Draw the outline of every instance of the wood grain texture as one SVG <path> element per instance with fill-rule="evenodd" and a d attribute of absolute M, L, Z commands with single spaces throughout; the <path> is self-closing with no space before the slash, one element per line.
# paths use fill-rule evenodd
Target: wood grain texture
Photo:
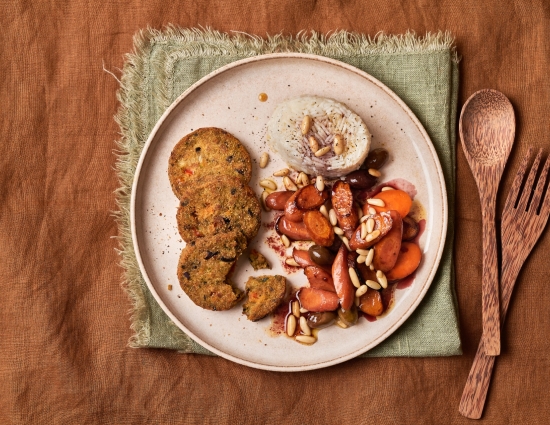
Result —
<path fill-rule="evenodd" d="M 512 106 L 507 98 L 498 91 L 488 89 L 476 92 L 467 100 L 462 110 L 459 125 L 459 131 L 463 149 L 478 187 L 482 213 L 483 264 L 482 271 L 482 317 L 483 331 L 482 336 L 484 352 L 488 355 L 500 355 L 500 334 L 498 272 L 495 220 L 496 197 L 500 180 L 514 140 L 515 130 L 515 118 Z"/>
<path fill-rule="evenodd" d="M 500 287 L 501 292 L 500 313 L 501 328 L 503 326 L 511 297 L 517 277 L 527 257 L 542 233 L 550 213 L 550 191 L 547 191 L 545 198 L 541 201 L 550 165 L 550 156 L 546 161 L 545 165 L 541 173 L 530 204 L 528 202 L 539 166 L 542 150 L 536 156 L 519 201 L 518 196 L 528 162 L 531 155 L 530 148 L 515 178 L 508 196 L 502 218 L 502 273 Z M 459 407 L 459 411 L 462 415 L 472 419 L 479 419 L 482 414 L 492 375 L 493 368 L 496 358 L 485 353 L 484 346 L 485 341 L 481 338 L 462 396 Z"/>

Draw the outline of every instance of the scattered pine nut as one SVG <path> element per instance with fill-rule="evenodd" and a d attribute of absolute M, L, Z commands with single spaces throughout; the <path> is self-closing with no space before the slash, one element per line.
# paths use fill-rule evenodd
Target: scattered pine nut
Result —
<path fill-rule="evenodd" d="M 319 149 L 319 144 L 317 140 L 314 136 L 309 136 L 308 140 L 310 148 L 314 153 L 318 151 Z"/>
<path fill-rule="evenodd" d="M 325 205 L 322 205 L 319 210 L 324 217 L 328 219 L 329 219 L 329 214 Z"/>
<path fill-rule="evenodd" d="M 387 279 L 385 275 L 382 271 L 378 270 L 376 273 L 377 279 L 382 288 L 387 288 L 388 284 Z"/>
<path fill-rule="evenodd" d="M 366 222 L 366 225 L 367 233 L 372 233 L 374 229 L 375 223 L 374 219 L 373 218 L 369 218 Z"/>
<path fill-rule="evenodd" d="M 356 260 L 358 264 L 365 263 L 366 259 L 366 256 L 362 255 L 359 255 Z"/>
<path fill-rule="evenodd" d="M 360 237 L 361 239 L 365 239 L 366 237 L 368 232 L 367 223 L 363 222 L 364 223 L 361 223 Z"/>
<path fill-rule="evenodd" d="M 326 146 L 322 148 L 321 148 L 314 153 L 315 157 L 319 157 L 323 156 L 331 150 L 331 146 L 329 145 L 330 146 Z"/>
<path fill-rule="evenodd" d="M 344 233 L 342 229 L 336 226 L 334 226 L 333 229 L 335 234 L 340 235 L 344 235 Z"/>
<path fill-rule="evenodd" d="M 373 271 L 374 271 L 374 265 L 371 263 L 369 267 L 370 270 Z"/>
<path fill-rule="evenodd" d="M 300 316 L 300 309 L 298 301 L 293 301 L 292 304 L 292 314 L 297 318 L 301 317 Z"/>
<path fill-rule="evenodd" d="M 368 289 L 368 286 L 366 285 L 361 285 L 356 291 L 355 296 L 359 298 L 360 297 L 366 293 Z"/>
<path fill-rule="evenodd" d="M 289 246 L 290 248 L 290 242 L 289 238 L 285 235 L 281 235 L 281 240 L 284 246 L 288 248 Z"/>
<path fill-rule="evenodd" d="M 367 256 L 369 252 L 369 250 L 365 249 L 358 249 L 357 248 L 356 253 L 363 256 Z"/>
<path fill-rule="evenodd" d="M 349 252 L 350 251 L 351 251 L 349 244 L 349 241 L 347 237 L 343 236 L 342 238 L 341 236 L 342 241 L 345 245 Z"/>
<path fill-rule="evenodd" d="M 298 189 L 298 188 L 294 182 L 287 176 L 286 175 L 283 179 L 283 182 L 286 189 L 290 191 L 297 191 Z"/>
<path fill-rule="evenodd" d="M 365 265 L 368 266 L 372 266 L 372 263 L 374 255 L 374 249 L 371 248 L 368 252 L 367 257 L 366 255 Z"/>
<path fill-rule="evenodd" d="M 358 219 L 360 220 L 363 216 L 362 208 L 361 208 L 358 204 L 356 209 L 357 211 Z"/>
<path fill-rule="evenodd" d="M 296 317 L 293 315 L 289 315 L 287 319 L 286 328 L 287 335 L 291 337 L 294 335 L 296 328 Z"/>
<path fill-rule="evenodd" d="M 308 176 L 304 172 L 300 172 L 297 178 L 297 182 L 299 182 L 304 185 L 309 185 L 309 180 Z"/>
<path fill-rule="evenodd" d="M 303 316 L 301 316 L 299 320 L 300 328 L 303 334 L 307 336 L 311 336 L 311 330 L 307 323 L 307 319 Z"/>
<path fill-rule="evenodd" d="M 285 169 L 282 169 L 273 173 L 273 176 L 279 177 L 283 177 L 288 175 L 290 171 L 288 168 L 283 168 Z"/>
<path fill-rule="evenodd" d="M 375 215 L 377 213 L 375 209 L 371 207 L 369 207 L 368 210 L 369 215 Z"/>
<path fill-rule="evenodd" d="M 259 164 L 260 168 L 264 168 L 267 166 L 269 159 L 269 154 L 266 152 L 265 152 L 261 155 Z"/>
<path fill-rule="evenodd" d="M 361 302 L 359 297 L 355 297 L 354 302 L 355 306 L 358 307 L 360 306 Z"/>
<path fill-rule="evenodd" d="M 299 309 L 300 313 L 304 314 L 309 312 L 310 311 L 305 308 L 302 307 Z"/>
<path fill-rule="evenodd" d="M 367 203 L 370 205 L 381 207 L 385 207 L 385 204 L 383 200 L 382 199 L 374 198 L 369 198 L 368 200 L 367 198 Z"/>
<path fill-rule="evenodd" d="M 315 343 L 317 340 L 315 337 L 306 335 L 297 335 L 295 339 L 299 342 L 310 345 Z"/>
<path fill-rule="evenodd" d="M 394 188 L 389 186 L 385 186 L 387 187 L 383 187 L 381 190 L 382 192 L 387 191 L 394 190 Z"/>
<path fill-rule="evenodd" d="M 356 288 L 359 288 L 361 285 L 357 274 L 354 268 L 350 266 L 348 270 L 350 278 L 353 284 Z"/>
<path fill-rule="evenodd" d="M 367 280 L 366 283 L 367 286 L 373 289 L 377 290 L 381 289 L 381 288 L 380 284 L 376 282 L 371 280 Z"/>
<path fill-rule="evenodd" d="M 300 189 L 304 187 L 304 184 L 300 183 L 296 183 L 297 189 Z"/>
<path fill-rule="evenodd" d="M 372 168 L 368 169 L 368 172 L 371 176 L 376 177 L 380 177 L 381 175 L 380 171 L 376 169 Z"/>
<path fill-rule="evenodd" d="M 336 155 L 340 155 L 344 152 L 345 148 L 345 141 L 344 137 L 340 134 L 335 134 L 334 137 L 334 141 L 333 148 Z"/>
<path fill-rule="evenodd" d="M 367 234 L 366 238 L 365 239 L 366 242 L 370 242 L 374 240 L 380 236 L 380 230 L 376 230 L 371 233 Z"/>
<path fill-rule="evenodd" d="M 260 186 L 266 188 L 270 189 L 275 190 L 277 189 L 277 185 L 273 180 L 269 179 L 264 179 L 259 182 Z"/>
<path fill-rule="evenodd" d="M 295 260 L 295 259 L 290 257 L 285 260 L 285 263 L 290 266 L 299 267 L 299 265 Z"/>
<path fill-rule="evenodd" d="M 264 209 L 264 210 L 268 212 L 272 210 L 271 209 L 267 207 L 266 203 L 265 202 L 268 195 L 269 197 L 269 191 L 268 193 L 265 189 L 262 193 L 261 198 L 262 202 L 262 206 Z"/>
<path fill-rule="evenodd" d="M 329 220 L 332 226 L 336 226 L 337 224 L 337 218 L 336 213 L 334 209 L 330 209 L 329 214 Z"/>
<path fill-rule="evenodd" d="M 335 322 L 335 324 L 343 329 L 349 328 L 348 327 L 348 325 L 347 325 L 338 318 Z"/>
<path fill-rule="evenodd" d="M 323 191 L 325 187 L 324 178 L 321 176 L 317 176 L 315 184 L 318 191 L 322 192 Z"/>
<path fill-rule="evenodd" d="M 305 135 L 310 131 L 312 123 L 312 119 L 311 116 L 307 115 L 305 115 L 302 121 L 301 126 L 301 131 L 302 135 Z"/>

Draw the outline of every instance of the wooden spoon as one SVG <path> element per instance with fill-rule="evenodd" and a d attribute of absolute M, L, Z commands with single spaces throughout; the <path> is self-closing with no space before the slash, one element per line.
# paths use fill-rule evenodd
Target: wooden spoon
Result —
<path fill-rule="evenodd" d="M 499 183 L 506 163 L 514 141 L 515 131 L 515 118 L 512 106 L 508 99 L 501 93 L 495 90 L 485 89 L 475 93 L 467 100 L 462 109 L 459 125 L 459 131 L 463 149 L 476 182 L 480 197 L 482 216 L 483 253 L 482 284 L 482 319 L 483 329 L 482 338 L 485 355 L 495 356 L 500 354 L 500 330 L 497 249 L 495 227 L 495 219 L 496 199 Z"/>

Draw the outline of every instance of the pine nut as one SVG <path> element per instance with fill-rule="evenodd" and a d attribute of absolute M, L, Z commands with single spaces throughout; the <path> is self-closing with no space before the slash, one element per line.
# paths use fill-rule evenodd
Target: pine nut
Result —
<path fill-rule="evenodd" d="M 348 270 L 350 278 L 353 284 L 356 288 L 359 288 L 361 285 L 360 281 L 354 268 L 352 267 L 351 266 Z"/>
<path fill-rule="evenodd" d="M 378 169 L 371 168 L 369 170 L 368 168 L 368 173 L 372 176 L 376 177 L 380 177 L 381 175 L 380 171 L 376 170 Z"/>
<path fill-rule="evenodd" d="M 266 203 L 265 202 L 266 199 L 269 194 L 270 193 L 265 190 L 262 193 L 261 198 L 262 202 L 262 206 L 264 210 L 268 212 L 272 210 L 271 209 L 267 207 Z"/>
<path fill-rule="evenodd" d="M 342 241 L 345 245 L 349 252 L 350 251 L 351 251 L 349 244 L 349 241 L 347 237 L 343 236 L 342 238 L 341 236 Z"/>
<path fill-rule="evenodd" d="M 375 215 L 377 212 L 374 208 L 370 207 L 369 206 L 368 211 L 369 215 Z"/>
<path fill-rule="evenodd" d="M 315 184 L 318 191 L 322 192 L 323 191 L 325 187 L 324 178 L 321 176 L 317 176 Z"/>
<path fill-rule="evenodd" d="M 371 280 L 367 280 L 366 283 L 367 286 L 373 289 L 377 290 L 381 289 L 381 288 L 380 284 L 376 282 Z"/>
<path fill-rule="evenodd" d="M 371 248 L 368 252 L 367 257 L 366 255 L 365 265 L 367 266 L 371 266 L 372 264 L 373 259 L 374 255 L 374 249 Z"/>
<path fill-rule="evenodd" d="M 298 301 L 293 301 L 292 304 L 292 314 L 297 318 L 301 317 L 300 316 L 300 309 Z"/>
<path fill-rule="evenodd" d="M 356 297 L 355 296 L 354 303 L 356 307 L 359 307 L 361 303 L 360 298 Z"/>
<path fill-rule="evenodd" d="M 290 243 L 291 244 L 289 239 L 285 234 L 281 235 L 281 240 L 283 244 L 286 248 L 290 247 Z"/>
<path fill-rule="evenodd" d="M 324 217 L 328 219 L 329 219 L 329 214 L 325 205 L 322 205 L 319 210 Z"/>
<path fill-rule="evenodd" d="M 265 189 L 263 190 L 269 194 L 273 193 L 275 190 L 267 188 L 263 188 Z"/>
<path fill-rule="evenodd" d="M 322 148 L 321 148 L 314 153 L 315 157 L 319 157 L 323 156 L 331 150 L 331 146 L 329 145 L 330 146 L 326 146 Z"/>
<path fill-rule="evenodd" d="M 301 126 L 301 131 L 302 135 L 305 135 L 310 131 L 312 123 L 312 119 L 311 116 L 307 115 L 305 115 L 302 121 Z"/>
<path fill-rule="evenodd" d="M 343 329 L 349 328 L 348 327 L 348 325 L 347 325 L 338 318 L 335 322 L 335 324 Z"/>
<path fill-rule="evenodd" d="M 358 249 L 357 248 L 356 253 L 360 255 L 367 256 L 369 252 L 369 250 L 363 249 Z"/>
<path fill-rule="evenodd" d="M 364 263 L 366 260 L 366 256 L 362 255 L 359 255 L 356 260 L 358 264 Z"/>
<path fill-rule="evenodd" d="M 370 205 L 381 207 L 385 207 L 385 204 L 383 200 L 382 199 L 374 198 L 369 198 L 368 200 L 367 198 L 367 203 Z"/>
<path fill-rule="evenodd" d="M 359 221 L 361 219 L 363 215 L 362 209 L 358 204 L 357 207 L 357 213 Z"/>
<path fill-rule="evenodd" d="M 307 319 L 303 316 L 301 316 L 299 320 L 300 328 L 303 334 L 307 336 L 311 336 L 311 330 L 307 323 Z"/>
<path fill-rule="evenodd" d="M 366 285 L 361 285 L 356 291 L 355 295 L 356 297 L 360 297 L 366 293 L 368 289 L 368 286 Z"/>
<path fill-rule="evenodd" d="M 285 263 L 290 266 L 299 267 L 299 265 L 295 260 L 295 259 L 290 257 L 285 260 Z"/>
<path fill-rule="evenodd" d="M 369 267 L 370 270 L 373 271 L 374 271 L 374 265 L 371 263 Z"/>
<path fill-rule="evenodd" d="M 376 230 L 366 236 L 365 240 L 366 242 L 370 242 L 376 239 L 380 236 L 380 230 Z"/>
<path fill-rule="evenodd" d="M 259 182 L 260 186 L 266 188 L 270 189 L 275 190 L 277 189 L 277 185 L 273 180 L 269 179 L 264 179 Z"/>
<path fill-rule="evenodd" d="M 296 183 L 297 189 L 300 189 L 304 187 L 304 184 L 300 183 Z"/>
<path fill-rule="evenodd" d="M 344 137 L 340 134 L 335 134 L 333 148 L 336 155 L 340 155 L 344 152 L 345 148 L 345 141 Z"/>
<path fill-rule="evenodd" d="M 312 336 L 302 335 L 298 335 L 295 339 L 299 342 L 310 345 L 315 343 L 317 340 L 316 338 Z"/>
<path fill-rule="evenodd" d="M 337 224 L 337 218 L 336 213 L 334 209 L 330 209 L 329 214 L 329 220 L 332 226 L 336 226 Z"/>
<path fill-rule="evenodd" d="M 378 281 L 382 288 L 387 288 L 388 284 L 387 279 L 385 275 L 382 271 L 378 270 L 376 274 L 377 278 Z"/>
<path fill-rule="evenodd" d="M 260 168 L 265 168 L 267 165 L 269 158 L 269 156 L 267 152 L 265 152 L 261 155 L 259 164 Z"/>
<path fill-rule="evenodd" d="M 298 189 L 298 188 L 294 182 L 287 176 L 286 175 L 283 179 L 283 182 L 286 189 L 290 191 L 297 191 Z"/>
<path fill-rule="evenodd" d="M 287 319 L 286 329 L 287 335 L 291 337 L 294 335 L 296 328 L 296 317 L 293 315 L 289 315 Z"/>
<path fill-rule="evenodd" d="M 367 233 L 372 233 L 374 229 L 375 224 L 375 220 L 373 218 L 369 218 L 366 223 L 366 229 Z"/>
<path fill-rule="evenodd" d="M 309 312 L 310 311 L 305 308 L 302 307 L 299 309 L 300 313 L 304 314 Z"/>
<path fill-rule="evenodd" d="M 300 172 L 297 178 L 297 182 L 299 182 L 304 185 L 309 185 L 309 179 L 307 175 L 303 172 Z"/>
<path fill-rule="evenodd" d="M 361 222 L 360 237 L 361 239 L 365 239 L 367 235 L 368 232 L 367 225 L 364 221 L 362 224 Z"/>
<path fill-rule="evenodd" d="M 290 171 L 288 168 L 283 168 L 285 169 L 282 169 L 273 173 L 273 176 L 279 177 L 283 177 L 288 175 Z"/>
<path fill-rule="evenodd" d="M 367 215 L 362 216 L 360 220 L 361 223 L 367 221 L 370 217 L 371 219 L 370 214 L 365 214 Z"/>
<path fill-rule="evenodd" d="M 308 140 L 310 148 L 314 153 L 318 151 L 319 149 L 319 144 L 317 140 L 314 136 L 309 136 Z"/>
<path fill-rule="evenodd" d="M 382 192 L 387 191 L 394 190 L 394 188 L 389 186 L 385 186 L 387 187 L 383 187 L 381 190 Z"/>
<path fill-rule="evenodd" d="M 342 229 L 336 226 L 334 226 L 333 229 L 335 234 L 340 235 L 344 235 L 344 233 Z"/>

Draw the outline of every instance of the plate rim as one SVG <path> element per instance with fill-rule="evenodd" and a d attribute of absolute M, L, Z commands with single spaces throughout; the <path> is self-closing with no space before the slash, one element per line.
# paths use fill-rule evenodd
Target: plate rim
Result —
<path fill-rule="evenodd" d="M 131 191 L 130 204 L 130 218 L 132 243 L 141 274 L 155 300 L 172 321 L 187 335 L 200 345 L 221 357 L 239 364 L 258 369 L 282 372 L 289 372 L 315 370 L 335 365 L 356 357 L 374 348 L 399 329 L 416 309 L 425 296 L 432 283 L 440 265 L 446 241 L 448 230 L 448 204 L 446 184 L 440 161 L 432 141 L 425 129 L 416 116 L 403 100 L 388 87 L 373 76 L 349 64 L 323 56 L 303 53 L 285 52 L 259 55 L 235 61 L 213 71 L 195 82 L 172 102 L 159 119 L 151 131 L 142 149 L 134 174 Z M 423 288 L 414 301 L 393 325 L 372 342 L 348 354 L 334 358 L 330 360 L 307 365 L 293 366 L 280 366 L 260 363 L 236 357 L 210 345 L 192 332 L 177 318 L 163 302 L 153 285 L 148 275 L 143 262 L 137 236 L 136 217 L 136 207 L 137 189 L 139 184 L 142 168 L 149 149 L 159 130 L 175 108 L 189 95 L 208 81 L 227 71 L 255 62 L 285 58 L 321 61 L 359 75 L 380 88 L 398 104 L 415 125 L 427 144 L 428 149 L 435 160 L 436 172 L 440 184 L 442 199 L 441 209 L 443 218 L 442 227 L 442 234 L 437 247 L 437 253 Z"/>

